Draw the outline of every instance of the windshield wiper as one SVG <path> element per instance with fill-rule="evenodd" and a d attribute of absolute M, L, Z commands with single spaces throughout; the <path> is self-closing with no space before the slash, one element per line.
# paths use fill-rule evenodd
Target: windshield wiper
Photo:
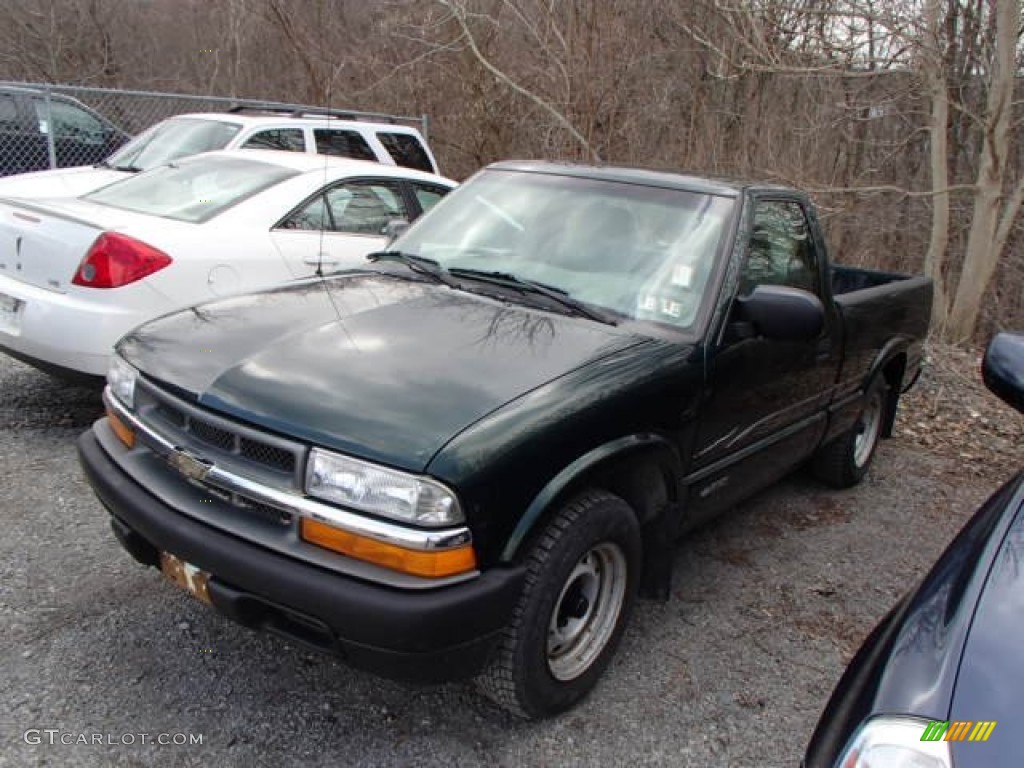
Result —
<path fill-rule="evenodd" d="M 131 165 L 112 165 L 107 161 L 103 161 L 94 166 L 98 168 L 105 168 L 120 171 L 136 173 L 141 172 L 141 168 Z"/>
<path fill-rule="evenodd" d="M 438 283 L 449 284 L 443 275 L 440 265 L 435 260 L 412 253 L 391 250 L 374 252 L 367 255 L 367 260 L 371 262 L 386 261 L 397 262 L 405 265 L 412 271 L 429 277 Z"/>
<path fill-rule="evenodd" d="M 450 276 L 489 282 L 514 288 L 523 293 L 530 293 L 543 296 L 576 314 L 598 322 L 610 325 L 616 324 L 613 319 L 572 297 L 566 290 L 539 282 L 519 277 L 511 273 L 505 272 L 453 267 L 448 270 Z"/>

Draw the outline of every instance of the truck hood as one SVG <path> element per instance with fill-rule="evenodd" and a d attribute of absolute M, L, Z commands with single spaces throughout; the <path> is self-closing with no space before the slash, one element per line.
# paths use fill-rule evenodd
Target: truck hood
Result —
<path fill-rule="evenodd" d="M 41 198 L 76 197 L 132 175 L 130 172 L 91 166 L 64 168 L 27 173 L 0 179 L 0 197 Z"/>
<path fill-rule="evenodd" d="M 346 273 L 322 280 L 303 281 L 271 291 L 227 299 L 169 315 L 138 328 L 119 342 L 118 351 L 148 377 L 170 385 L 203 406 L 281 434 L 412 471 L 421 471 L 435 453 L 456 434 L 494 410 L 536 388 L 582 366 L 648 340 L 593 321 L 541 311 L 438 285 L 381 273 Z"/>

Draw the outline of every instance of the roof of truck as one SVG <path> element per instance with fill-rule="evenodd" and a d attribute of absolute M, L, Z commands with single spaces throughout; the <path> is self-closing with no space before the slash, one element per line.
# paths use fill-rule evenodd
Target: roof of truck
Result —
<path fill-rule="evenodd" d="M 668 188 L 736 198 L 744 190 L 753 189 L 774 190 L 800 194 L 798 190 L 788 187 L 761 182 L 696 176 L 662 170 L 617 166 L 513 160 L 499 162 L 489 165 L 488 169 L 577 177 Z"/>

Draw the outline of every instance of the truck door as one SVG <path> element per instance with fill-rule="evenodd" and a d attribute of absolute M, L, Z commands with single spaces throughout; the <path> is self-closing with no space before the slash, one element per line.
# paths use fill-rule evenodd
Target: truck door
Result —
<path fill-rule="evenodd" d="M 769 484 L 805 460 L 820 440 L 826 425 L 825 416 L 839 367 L 838 323 L 825 281 L 828 277 L 823 251 L 800 200 L 754 198 L 753 227 L 742 263 L 736 296 L 747 296 L 757 285 L 784 285 L 815 293 L 826 308 L 826 321 L 819 337 L 806 341 L 778 341 L 739 331 L 741 327 L 730 317 L 718 341 L 710 344 L 706 400 L 699 412 L 690 478 L 694 511 L 708 513 L 727 507 L 755 489 Z"/>

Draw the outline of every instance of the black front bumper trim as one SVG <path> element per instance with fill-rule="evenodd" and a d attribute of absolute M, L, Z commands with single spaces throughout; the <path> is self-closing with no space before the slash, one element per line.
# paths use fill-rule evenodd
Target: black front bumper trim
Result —
<path fill-rule="evenodd" d="M 389 677 L 432 682 L 468 677 L 479 671 L 508 621 L 523 587 L 523 568 L 492 568 L 473 580 L 432 590 L 409 591 L 363 582 L 275 553 L 201 523 L 169 507 L 127 476 L 106 453 L 90 429 L 79 438 L 77 450 L 88 481 L 113 517 L 112 525 L 119 542 L 135 559 L 147 565 L 158 565 L 160 549 L 173 554 L 210 573 L 210 592 L 215 608 L 239 623 L 283 635 L 311 647 L 338 654 L 352 664 Z"/>

